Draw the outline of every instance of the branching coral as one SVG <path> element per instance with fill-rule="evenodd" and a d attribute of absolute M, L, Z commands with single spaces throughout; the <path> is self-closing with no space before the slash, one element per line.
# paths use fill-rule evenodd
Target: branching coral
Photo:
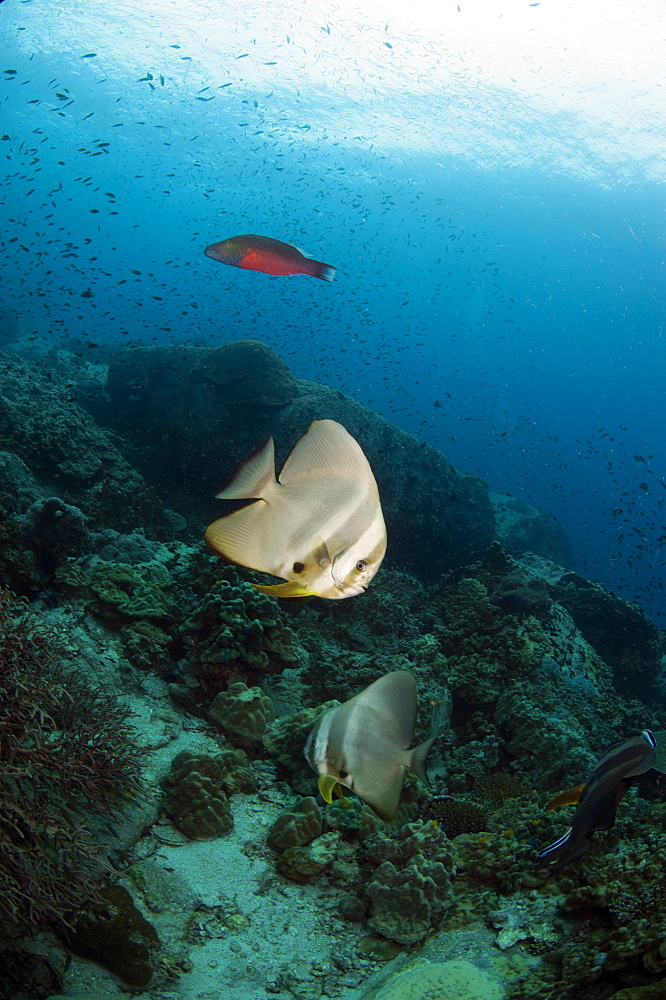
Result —
<path fill-rule="evenodd" d="M 93 832 L 97 824 L 118 814 L 126 800 L 138 791 L 141 752 L 135 745 L 126 710 L 101 691 L 91 689 L 81 674 L 64 671 L 57 666 L 59 649 L 57 636 L 11 594 L 0 592 L 0 855 L 0 934 L 4 939 L 16 937 L 65 920 L 70 909 L 94 894 L 101 870 L 102 847 Z"/>

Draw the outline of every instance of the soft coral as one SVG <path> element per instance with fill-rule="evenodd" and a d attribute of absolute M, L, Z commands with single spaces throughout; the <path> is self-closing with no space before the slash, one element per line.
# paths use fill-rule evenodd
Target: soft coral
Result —
<path fill-rule="evenodd" d="M 0 949 L 38 930 L 66 922 L 68 913 L 84 900 L 94 897 L 103 869 L 103 843 L 98 831 L 103 820 L 118 814 L 123 803 L 139 789 L 141 750 L 136 746 L 126 710 L 104 691 L 92 688 L 81 673 L 57 665 L 63 653 L 56 630 L 45 626 L 26 604 L 5 591 L 0 591 L 0 859 Z"/>

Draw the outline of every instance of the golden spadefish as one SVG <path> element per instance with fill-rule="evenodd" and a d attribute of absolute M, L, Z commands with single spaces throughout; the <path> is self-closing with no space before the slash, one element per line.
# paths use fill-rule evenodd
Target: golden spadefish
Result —
<path fill-rule="evenodd" d="M 338 785 L 351 790 L 370 806 L 380 818 L 389 821 L 396 816 L 406 770 L 411 770 L 423 779 L 425 759 L 435 737 L 410 750 L 416 719 L 416 680 L 409 671 L 394 671 L 382 677 L 340 706 L 324 714 L 313 727 L 306 744 L 305 755 L 308 762 L 319 775 L 319 790 L 326 801 L 330 802 Z"/>
<path fill-rule="evenodd" d="M 337 600 L 362 593 L 374 577 L 384 557 L 388 541 L 376 481 L 361 447 L 342 425 L 332 420 L 316 420 L 293 447 L 276 481 L 273 438 L 267 438 L 259 448 L 240 463 L 227 484 L 216 496 L 223 499 L 255 499 L 255 502 L 210 524 L 204 538 L 210 549 L 231 562 L 278 577 L 288 582 L 257 588 L 280 597 L 320 597 Z"/>

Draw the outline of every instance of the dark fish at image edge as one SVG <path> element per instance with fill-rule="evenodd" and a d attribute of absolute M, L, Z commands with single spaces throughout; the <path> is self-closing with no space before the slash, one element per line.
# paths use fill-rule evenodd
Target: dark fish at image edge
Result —
<path fill-rule="evenodd" d="M 610 830 L 615 822 L 617 807 L 632 783 L 632 779 L 641 775 L 653 768 L 664 770 L 664 752 L 659 752 L 658 741 L 664 734 L 644 730 L 639 734 L 611 747 L 596 765 L 587 783 L 555 797 L 549 804 L 547 809 L 555 808 L 563 805 L 577 803 L 577 807 L 569 827 L 562 836 L 539 852 L 540 865 L 558 871 L 586 854 L 593 836 L 596 832 Z"/>
<path fill-rule="evenodd" d="M 227 265 L 277 276 L 287 276 L 303 274 L 331 282 L 334 278 L 336 270 L 334 266 L 307 257 L 293 245 L 268 237 L 250 234 L 237 236 L 212 244 L 203 251 L 207 257 Z"/>

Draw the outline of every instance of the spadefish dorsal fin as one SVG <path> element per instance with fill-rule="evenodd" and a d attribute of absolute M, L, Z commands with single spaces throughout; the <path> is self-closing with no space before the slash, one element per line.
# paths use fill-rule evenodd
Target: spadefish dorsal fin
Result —
<path fill-rule="evenodd" d="M 381 677 L 357 696 L 366 708 L 374 708 L 385 722 L 392 739 L 396 739 L 396 750 L 407 750 L 413 738 L 417 709 L 416 680 L 410 672 L 401 670 L 392 672 Z"/>
<path fill-rule="evenodd" d="M 274 438 L 268 436 L 259 447 L 239 463 L 225 486 L 216 494 L 216 498 L 227 499 L 251 499 L 264 497 L 266 493 L 275 482 Z"/>
<path fill-rule="evenodd" d="M 289 454 L 279 474 L 280 483 L 285 484 L 303 477 L 309 478 L 322 471 L 327 475 L 356 473 L 353 478 L 372 480 L 372 474 L 367 460 L 360 446 L 341 424 L 329 419 L 312 421 L 308 430 L 296 443 Z"/>

